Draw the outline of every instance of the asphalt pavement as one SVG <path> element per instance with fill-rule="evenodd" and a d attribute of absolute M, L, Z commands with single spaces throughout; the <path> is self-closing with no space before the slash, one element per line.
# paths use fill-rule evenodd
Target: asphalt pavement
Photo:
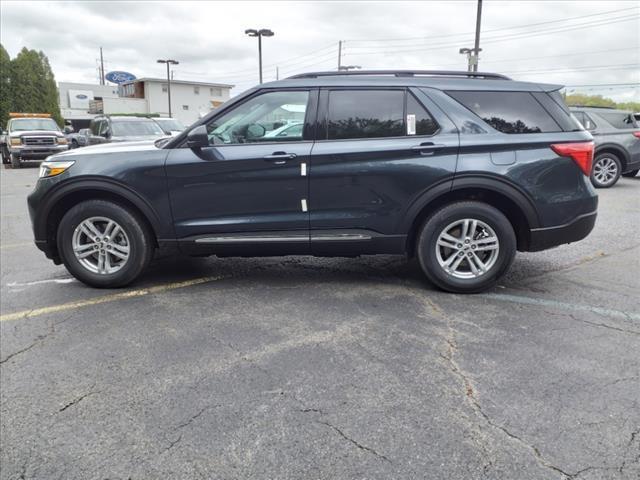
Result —
<path fill-rule="evenodd" d="M 622 180 L 613 189 L 601 190 L 599 216 L 595 230 L 585 241 L 544 252 L 518 255 L 512 270 L 495 290 L 481 295 L 456 295 L 439 292 L 423 278 L 416 262 L 393 256 L 327 259 L 304 257 L 254 259 L 168 258 L 157 260 L 138 283 L 121 290 L 93 290 L 72 279 L 63 267 L 53 265 L 33 245 L 25 198 L 37 180 L 37 168 L 0 172 L 0 479 L 542 479 L 640 479 L 640 177 Z"/>

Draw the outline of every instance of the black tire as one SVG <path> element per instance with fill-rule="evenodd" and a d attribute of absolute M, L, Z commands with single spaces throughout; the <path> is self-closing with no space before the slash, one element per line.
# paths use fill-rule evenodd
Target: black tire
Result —
<path fill-rule="evenodd" d="M 77 279 L 90 286 L 100 288 L 113 288 L 125 286 L 134 281 L 143 271 L 152 259 L 154 251 L 154 240 L 145 223 L 133 212 L 127 208 L 112 202 L 98 199 L 84 201 L 70 209 L 64 216 L 60 222 L 57 233 L 57 243 L 60 256 L 68 271 Z M 111 274 L 93 272 L 80 263 L 73 250 L 73 236 L 75 231 L 83 221 L 92 217 L 103 217 L 115 221 L 123 230 L 129 240 L 129 257 L 124 265 L 117 271 Z"/>
<path fill-rule="evenodd" d="M 71 143 L 71 147 L 70 147 L 71 149 L 75 149 L 79 147 L 77 140 L 73 139 L 72 139 Z"/>
<path fill-rule="evenodd" d="M 2 159 L 2 164 L 7 165 L 11 164 L 10 163 L 10 156 L 6 148 L 7 147 L 0 147 L 0 155 Z"/>
<path fill-rule="evenodd" d="M 596 155 L 594 160 L 590 177 L 592 184 L 596 188 L 610 188 L 616 184 L 620 177 L 622 169 L 622 165 L 620 159 L 615 154 L 604 152 Z M 611 172 L 604 181 L 599 175 L 598 170 L 599 166 L 603 166 L 605 165 L 610 165 L 615 171 L 609 171 Z"/>
<path fill-rule="evenodd" d="M 419 232 L 416 243 L 416 250 L 419 262 L 424 273 L 433 284 L 446 291 L 457 293 L 476 293 L 484 291 L 494 286 L 509 268 L 514 260 L 516 249 L 516 238 L 513 227 L 505 215 L 495 208 L 487 204 L 474 201 L 465 201 L 450 204 L 437 211 L 428 218 Z M 492 229 L 498 240 L 499 248 L 492 263 L 485 272 L 473 278 L 459 278 L 448 272 L 439 263 L 436 250 L 438 239 L 442 232 L 446 230 L 448 226 L 465 219 L 479 220 Z M 471 264 L 465 257 L 463 253 L 460 265 L 461 269 L 467 269 L 471 275 Z M 481 255 L 493 255 L 487 251 L 482 251 Z M 463 248 L 472 248 L 461 243 Z M 476 254 L 481 252 L 475 250 Z M 448 251 L 453 254 L 453 250 Z"/>
<path fill-rule="evenodd" d="M 10 159 L 12 168 L 17 169 L 21 168 L 21 162 L 20 157 L 14 154 L 10 154 Z"/>
<path fill-rule="evenodd" d="M 622 174 L 623 177 L 632 178 L 637 176 L 638 172 L 640 172 L 640 169 L 636 169 Z"/>

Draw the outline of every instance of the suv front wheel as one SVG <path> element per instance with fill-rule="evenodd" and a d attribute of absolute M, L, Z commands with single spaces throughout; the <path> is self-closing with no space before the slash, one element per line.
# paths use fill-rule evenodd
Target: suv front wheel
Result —
<path fill-rule="evenodd" d="M 80 281 L 91 286 L 101 288 L 109 288 L 125 286 L 135 280 L 146 267 L 153 256 L 154 246 L 152 237 L 144 224 L 135 213 L 120 205 L 108 201 L 95 199 L 82 202 L 70 209 L 61 220 L 57 234 L 57 244 L 61 258 L 69 272 Z"/>
<path fill-rule="evenodd" d="M 416 246 L 418 259 L 423 270 L 430 281 L 444 290 L 456 293 L 474 293 L 483 291 L 493 286 L 507 270 L 513 261 L 516 250 L 516 239 L 514 231 L 509 221 L 499 210 L 485 203 L 469 201 L 450 204 L 435 212 L 424 224 L 419 234 Z"/>

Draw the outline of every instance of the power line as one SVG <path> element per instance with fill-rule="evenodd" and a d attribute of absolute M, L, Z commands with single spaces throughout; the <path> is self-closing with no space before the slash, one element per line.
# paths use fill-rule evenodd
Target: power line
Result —
<path fill-rule="evenodd" d="M 555 23 L 565 22 L 585 18 L 606 15 L 623 11 L 635 10 L 639 7 L 630 7 L 628 8 L 613 10 L 592 14 L 566 18 L 562 19 L 535 23 L 531 24 L 525 24 L 517 26 L 501 28 L 483 31 L 485 34 L 499 31 L 516 29 Z M 355 39 L 347 40 L 350 42 L 356 42 L 360 43 L 365 42 L 381 42 L 413 40 L 420 40 L 436 38 L 451 37 L 466 35 L 471 35 L 475 33 L 473 30 L 472 32 L 468 32 L 453 34 L 447 34 L 435 36 L 407 37 L 392 38 L 372 39 L 365 39 L 361 40 Z"/>
<path fill-rule="evenodd" d="M 594 28 L 600 26 L 635 20 L 640 17 L 640 16 L 627 17 L 617 20 L 599 23 L 596 23 L 557 30 L 550 31 L 528 32 L 524 34 L 497 37 L 493 37 L 483 40 L 484 43 L 496 43 L 518 39 L 533 37 L 582 29 L 587 28 Z M 431 50 L 440 50 L 457 46 L 462 42 L 456 41 L 457 42 L 438 44 L 433 46 L 411 49 L 400 49 L 384 51 L 358 52 L 351 53 L 347 51 L 344 55 L 358 56 L 361 55 L 378 55 L 404 53 Z"/>

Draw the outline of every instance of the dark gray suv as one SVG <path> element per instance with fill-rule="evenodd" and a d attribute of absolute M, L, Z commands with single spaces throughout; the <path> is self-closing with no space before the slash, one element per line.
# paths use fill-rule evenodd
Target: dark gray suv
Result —
<path fill-rule="evenodd" d="M 632 112 L 601 107 L 570 107 L 571 112 L 593 136 L 595 144 L 595 155 L 591 175 L 591 181 L 596 188 L 607 188 L 616 184 L 620 176 L 634 177 L 640 169 L 640 130 Z"/>
<path fill-rule="evenodd" d="M 558 91 L 562 86 L 513 81 L 499 74 L 438 71 L 361 71 L 311 73 L 259 86 L 241 94 L 173 138 L 130 144 L 108 144 L 57 155 L 42 164 L 41 176 L 28 200 L 37 246 L 56 263 L 62 263 L 80 280 L 95 287 L 115 287 L 130 283 L 140 275 L 158 249 L 189 255 L 246 256 L 285 255 L 353 256 L 364 254 L 404 254 L 417 257 L 427 277 L 438 287 L 455 292 L 478 292 L 493 286 L 509 268 L 517 251 L 538 251 L 582 239 L 590 233 L 596 221 L 597 196 L 589 180 L 593 151 L 592 137 L 571 115 Z M 287 136 L 272 135 L 278 128 L 299 122 L 304 126 Z"/>

